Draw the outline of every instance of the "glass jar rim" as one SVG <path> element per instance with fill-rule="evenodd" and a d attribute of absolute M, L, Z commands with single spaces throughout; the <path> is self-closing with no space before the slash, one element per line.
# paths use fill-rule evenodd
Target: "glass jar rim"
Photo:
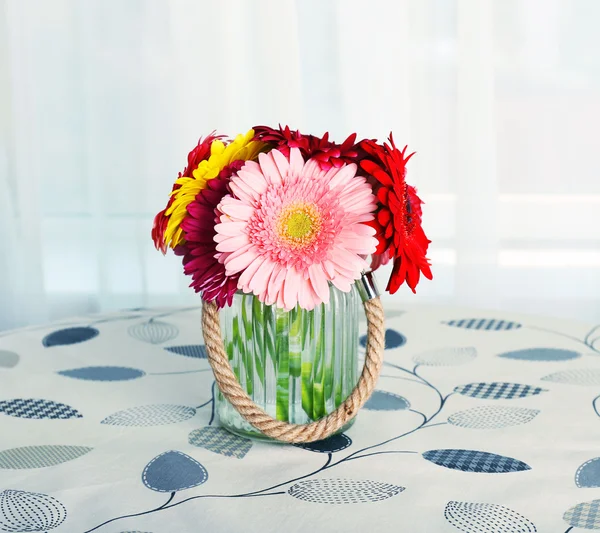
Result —
<path fill-rule="evenodd" d="M 250 296 L 254 296 L 256 295 L 252 292 L 245 292 L 238 288 L 234 294 L 237 296 L 242 296 L 246 295 Z M 327 281 L 328 285 L 331 291 L 331 288 L 335 288 L 340 291 L 331 281 Z M 351 285 L 351 287 L 353 287 L 357 286 L 357 282 L 353 281 Z M 341 291 L 344 292 L 346 291 Z"/>

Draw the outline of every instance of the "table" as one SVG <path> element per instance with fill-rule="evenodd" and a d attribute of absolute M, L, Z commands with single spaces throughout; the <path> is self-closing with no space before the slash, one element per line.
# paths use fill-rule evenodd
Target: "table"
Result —
<path fill-rule="evenodd" d="M 561 320 L 468 309 L 414 306 L 388 316 L 386 363 L 376 392 L 348 433 L 312 445 L 294 446 L 255 442 L 223 432 L 213 415 L 213 381 L 202 343 L 199 308 L 139 309 L 88 317 L 0 334 L 0 531 L 180 533 L 202 531 L 213 533 L 318 532 L 563 532 L 578 528 L 600 529 L 600 327 Z"/>

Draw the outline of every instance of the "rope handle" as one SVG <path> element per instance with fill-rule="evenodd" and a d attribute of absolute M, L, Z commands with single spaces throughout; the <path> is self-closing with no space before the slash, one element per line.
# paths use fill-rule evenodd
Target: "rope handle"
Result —
<path fill-rule="evenodd" d="M 364 301 L 364 307 L 368 323 L 368 330 L 365 363 L 357 384 L 346 400 L 334 411 L 325 417 L 307 424 L 293 424 L 275 419 L 254 403 L 241 386 L 231 368 L 222 340 L 218 308 L 214 302 L 203 302 L 202 319 L 203 331 L 208 359 L 213 371 L 217 385 L 224 396 L 244 419 L 263 434 L 276 440 L 289 443 L 304 443 L 322 440 L 334 434 L 357 415 L 358 411 L 370 397 L 374 389 L 382 367 L 385 338 L 384 313 L 379 296 Z"/>

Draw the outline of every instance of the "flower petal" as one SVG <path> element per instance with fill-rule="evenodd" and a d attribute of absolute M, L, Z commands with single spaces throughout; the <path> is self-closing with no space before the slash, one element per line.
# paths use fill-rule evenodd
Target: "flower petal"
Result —
<path fill-rule="evenodd" d="M 257 252 L 253 247 L 249 246 L 247 247 L 243 247 L 229 255 L 225 260 L 224 264 L 225 264 L 227 275 L 240 272 L 249 266 L 258 256 Z"/>
<path fill-rule="evenodd" d="M 345 277 L 341 275 L 337 275 L 332 281 L 332 284 L 338 289 L 343 292 L 347 293 L 352 290 L 352 286 L 355 280 L 350 278 Z"/>
<path fill-rule="evenodd" d="M 345 166 L 338 170 L 334 177 L 331 180 L 329 184 L 330 188 L 332 189 L 346 185 L 355 177 L 357 169 L 357 165 L 353 163 Z"/>
<path fill-rule="evenodd" d="M 267 292 L 266 304 L 271 305 L 276 303 L 280 292 L 282 292 L 285 279 L 286 279 L 286 268 L 279 265 L 276 265 L 269 281 Z"/>
<path fill-rule="evenodd" d="M 252 291 L 256 295 L 260 295 L 264 294 L 268 286 L 269 279 L 274 267 L 274 264 L 271 259 L 267 258 L 259 267 L 253 276 L 248 285 Z"/>
<path fill-rule="evenodd" d="M 216 250 L 220 252 L 234 252 L 250 244 L 247 235 L 242 233 L 236 237 L 230 237 L 223 241 L 217 244 Z"/>
<path fill-rule="evenodd" d="M 300 152 L 299 148 L 292 148 L 290 151 L 290 172 L 291 176 L 295 177 L 299 176 L 302 172 L 304 167 L 304 161 Z"/>
<path fill-rule="evenodd" d="M 253 277 L 262 264 L 267 261 L 267 257 L 258 255 L 250 264 L 241 274 L 238 283 L 238 287 L 245 292 L 253 292 L 250 288 L 250 282 L 252 281 Z"/>
<path fill-rule="evenodd" d="M 310 310 L 314 309 L 319 301 L 318 297 L 314 291 L 310 283 L 306 282 L 301 283 L 300 290 L 298 296 L 298 303 L 303 309 Z"/>
<path fill-rule="evenodd" d="M 278 150 L 274 150 L 270 153 L 272 153 L 274 161 L 278 169 L 281 176 L 285 180 L 289 173 L 290 169 L 290 164 L 287 158 Z"/>
<path fill-rule="evenodd" d="M 269 183 L 276 184 L 282 183 L 282 177 L 279 171 L 271 153 L 260 153 L 259 156 L 259 161 L 263 174 Z"/>
<path fill-rule="evenodd" d="M 338 245 L 335 245 L 331 259 L 334 263 L 356 272 L 358 277 L 362 271 L 368 268 L 368 264 L 357 255 L 350 252 Z"/>
<path fill-rule="evenodd" d="M 233 237 L 238 235 L 244 230 L 246 226 L 246 222 L 230 222 L 225 224 L 219 224 L 218 234 L 224 237 Z"/>
<path fill-rule="evenodd" d="M 311 284 L 315 292 L 321 301 L 326 304 L 329 303 L 330 293 L 329 286 L 327 280 L 326 274 L 321 265 L 319 264 L 312 264 L 308 270 Z"/>
<path fill-rule="evenodd" d="M 247 221 L 254 213 L 256 209 L 252 206 L 248 205 L 237 199 L 225 196 L 218 207 L 219 211 L 229 216 L 235 220 Z"/>
<path fill-rule="evenodd" d="M 284 304 L 286 309 L 291 309 L 295 307 L 298 302 L 298 294 L 303 283 L 301 274 L 294 268 L 289 269 L 285 278 L 283 297 Z"/>

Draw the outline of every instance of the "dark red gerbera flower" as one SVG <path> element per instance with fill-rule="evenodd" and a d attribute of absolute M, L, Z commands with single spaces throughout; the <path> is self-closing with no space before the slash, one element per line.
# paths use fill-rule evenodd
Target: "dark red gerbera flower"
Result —
<path fill-rule="evenodd" d="M 277 129 L 266 126 L 254 126 L 255 139 L 271 144 L 288 157 L 290 148 L 299 148 L 305 159 L 314 158 L 322 169 L 327 170 L 332 167 L 339 168 L 344 164 L 354 162 L 358 154 L 356 143 L 356 133 L 352 134 L 341 145 L 330 141 L 328 131 L 321 137 L 310 135 L 303 135 L 298 131 L 290 130 L 289 126 Z"/>
<path fill-rule="evenodd" d="M 376 253 L 380 258 L 375 257 L 374 266 L 385 264 L 387 259 L 393 259 L 393 270 L 386 290 L 394 294 L 405 281 L 414 293 L 422 273 L 428 279 L 432 279 L 432 273 L 426 255 L 429 243 L 421 225 L 421 200 L 418 196 L 415 188 L 405 183 L 406 164 L 413 154 L 406 156 L 406 146 L 401 152 L 395 145 L 391 134 L 388 144 L 380 145 L 370 140 L 362 141 L 359 146 L 366 153 L 366 158 L 360 161 L 361 168 L 376 180 L 374 190 L 379 204 L 375 219 L 371 224 L 377 230 L 378 246 Z"/>
<path fill-rule="evenodd" d="M 222 135 L 215 135 L 214 131 L 204 139 L 200 138 L 196 147 L 189 152 L 187 165 L 183 172 L 178 174 L 178 178 L 185 177 L 191 177 L 193 171 L 197 168 L 201 161 L 208 159 L 210 155 L 211 144 L 214 140 L 226 137 Z M 167 251 L 167 245 L 165 242 L 164 236 L 169 218 L 165 214 L 175 199 L 171 196 L 165 209 L 161 211 L 155 216 L 152 229 L 152 237 L 155 247 L 165 255 Z M 176 190 L 181 186 L 175 183 L 172 190 Z"/>
<path fill-rule="evenodd" d="M 220 254 L 216 249 L 217 244 L 214 239 L 216 233 L 215 226 L 219 221 L 220 214 L 217 210 L 217 206 L 225 195 L 229 193 L 228 186 L 229 178 L 243 166 L 244 161 L 236 161 L 223 169 L 217 178 L 209 180 L 206 186 L 187 207 L 188 215 L 183 221 L 181 225 L 186 243 L 175 248 L 175 254 L 183 256 L 184 274 L 192 276 L 191 286 L 197 292 L 202 292 L 202 299 L 209 302 L 215 301 L 219 308 L 231 304 L 236 291 L 239 275 L 226 277 L 224 264 L 219 261 Z"/>

